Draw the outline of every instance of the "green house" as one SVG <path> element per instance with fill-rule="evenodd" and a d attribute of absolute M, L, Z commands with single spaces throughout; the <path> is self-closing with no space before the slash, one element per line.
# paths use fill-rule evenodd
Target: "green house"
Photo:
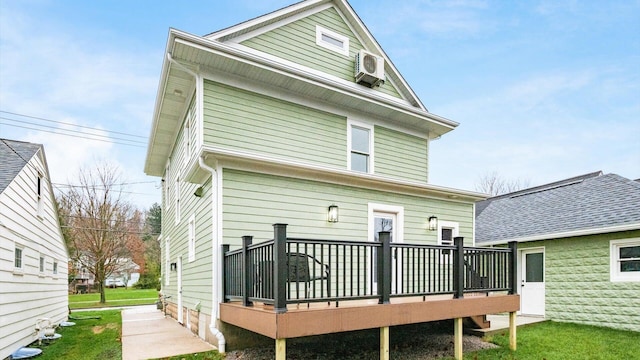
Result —
<path fill-rule="evenodd" d="M 484 254 L 501 272 L 489 272 L 487 265 L 462 265 L 462 248 L 474 246 L 474 204 L 485 195 L 429 184 L 429 142 L 455 129 L 458 123 L 428 111 L 348 3 L 343 0 L 304 1 L 205 36 L 170 29 L 161 75 L 144 172 L 162 178 L 163 217 L 161 244 L 163 261 L 162 292 L 168 299 L 168 313 L 199 336 L 215 344 L 234 342 L 223 334 L 231 325 L 276 339 L 280 350 L 286 338 L 378 327 L 386 330 L 391 325 L 481 316 L 488 312 L 517 311 L 517 295 L 510 294 L 508 265 L 511 254 L 500 249 Z M 379 317 L 363 316 L 372 312 L 381 312 Z M 491 291 L 505 296 L 486 296 Z"/>
<path fill-rule="evenodd" d="M 487 199 L 476 205 L 476 231 L 477 243 L 483 245 L 499 245 L 514 241 L 518 243 L 518 269 L 517 291 L 521 299 L 520 314 L 538 316 L 557 321 L 573 322 L 636 331 L 640 331 L 640 183 L 614 174 L 604 174 L 599 171 Z"/>

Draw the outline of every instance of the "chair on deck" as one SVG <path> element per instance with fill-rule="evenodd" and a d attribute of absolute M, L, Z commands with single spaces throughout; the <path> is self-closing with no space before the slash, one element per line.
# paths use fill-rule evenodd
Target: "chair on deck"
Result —
<path fill-rule="evenodd" d="M 329 266 L 321 262 L 312 256 L 304 253 L 287 253 L 287 260 L 288 274 L 287 281 L 290 283 L 305 283 L 306 294 L 306 298 L 309 298 L 312 283 L 319 280 L 326 282 L 327 296 L 330 296 L 330 277 Z"/>

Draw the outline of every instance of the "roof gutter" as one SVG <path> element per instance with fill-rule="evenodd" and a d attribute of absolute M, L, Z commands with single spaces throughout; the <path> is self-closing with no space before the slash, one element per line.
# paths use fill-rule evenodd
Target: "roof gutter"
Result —
<path fill-rule="evenodd" d="M 504 239 L 487 241 L 479 241 L 477 245 L 499 245 L 514 241 L 519 243 L 524 242 L 528 242 L 544 240 L 557 239 L 600 234 L 627 231 L 640 230 L 640 222 L 636 223 L 595 228 L 576 230 L 544 234 L 540 234 L 522 237 Z"/>

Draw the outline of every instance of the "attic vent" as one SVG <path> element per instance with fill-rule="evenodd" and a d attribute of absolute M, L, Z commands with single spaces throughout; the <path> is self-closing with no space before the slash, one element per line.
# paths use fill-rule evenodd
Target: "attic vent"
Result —
<path fill-rule="evenodd" d="M 384 67 L 384 59 L 374 54 L 361 49 L 356 55 L 355 62 L 355 79 L 357 83 L 371 87 L 381 86 L 385 82 Z"/>

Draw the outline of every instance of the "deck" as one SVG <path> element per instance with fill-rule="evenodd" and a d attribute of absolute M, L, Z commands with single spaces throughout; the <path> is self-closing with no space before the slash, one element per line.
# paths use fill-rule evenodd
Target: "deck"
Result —
<path fill-rule="evenodd" d="M 285 339 L 299 337 L 375 328 L 381 329 L 381 358 L 384 359 L 385 340 L 388 352 L 388 331 L 390 326 L 454 319 L 456 332 L 460 339 L 459 352 L 461 356 L 462 319 L 498 313 L 509 313 L 513 325 L 513 346 L 515 346 L 515 314 L 520 308 L 519 296 L 515 293 L 516 275 L 516 248 L 514 243 L 507 248 L 464 247 L 462 237 L 455 238 L 453 246 L 391 243 L 389 232 L 380 232 L 378 242 L 287 238 L 285 224 L 274 224 L 274 239 L 253 245 L 251 236 L 244 236 L 242 248 L 230 251 L 227 245 L 224 250 L 224 279 L 225 301 L 220 307 L 220 321 L 258 333 L 276 340 L 277 358 L 284 358 Z"/>

